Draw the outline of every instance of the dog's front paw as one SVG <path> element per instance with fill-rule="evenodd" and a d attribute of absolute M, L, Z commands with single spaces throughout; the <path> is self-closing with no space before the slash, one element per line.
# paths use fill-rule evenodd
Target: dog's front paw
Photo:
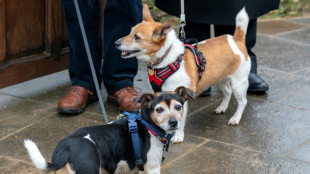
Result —
<path fill-rule="evenodd" d="M 215 109 L 215 113 L 217 114 L 221 114 L 225 113 L 226 109 L 226 108 L 220 105 L 220 106 Z"/>
<path fill-rule="evenodd" d="M 182 143 L 184 140 L 184 131 L 176 131 L 175 134 L 171 140 L 172 143 L 174 144 L 178 143 Z"/>
<path fill-rule="evenodd" d="M 232 126 L 240 124 L 239 123 L 241 118 L 234 116 L 229 120 L 228 125 L 232 125 Z"/>

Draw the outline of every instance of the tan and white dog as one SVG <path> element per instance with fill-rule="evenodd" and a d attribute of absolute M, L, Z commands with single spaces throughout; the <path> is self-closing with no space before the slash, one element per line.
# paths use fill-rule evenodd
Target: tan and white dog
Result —
<path fill-rule="evenodd" d="M 167 79 L 163 83 L 161 89 L 164 91 L 171 91 L 180 86 L 184 86 L 189 88 L 194 91 L 196 96 L 211 86 L 217 84 L 218 88 L 223 92 L 224 97 L 222 103 L 214 110 L 218 115 L 226 111 L 232 92 L 238 104 L 236 112 L 229 120 L 228 125 L 235 125 L 239 124 L 243 112 L 247 103 L 246 97 L 248 86 L 248 76 L 250 71 L 251 63 L 245 44 L 245 37 L 249 20 L 248 16 L 244 7 L 237 15 L 236 18 L 236 29 L 234 35 L 224 35 L 206 40 L 197 44 L 198 48 L 202 53 L 205 58 L 207 63 L 201 79 L 198 78 L 198 68 L 195 62 L 194 56 L 190 50 L 184 48 L 183 43 L 176 37 L 176 33 L 173 29 L 173 23 L 169 22 L 162 24 L 154 21 L 150 14 L 148 6 L 144 4 L 143 13 L 143 21 L 132 28 L 131 33 L 127 36 L 121 38 L 115 42 L 117 48 L 122 51 L 121 57 L 126 58 L 130 58 L 135 57 L 139 60 L 148 62 L 150 64 L 158 61 L 158 59 L 163 59 L 157 64 L 155 68 L 163 68 L 176 61 L 180 54 L 184 54 L 183 59 L 180 63 L 180 68 Z M 179 127 L 172 141 L 174 143 L 183 142 L 184 138 L 184 128 L 187 111 L 187 102 L 184 108 L 185 110 Z"/>

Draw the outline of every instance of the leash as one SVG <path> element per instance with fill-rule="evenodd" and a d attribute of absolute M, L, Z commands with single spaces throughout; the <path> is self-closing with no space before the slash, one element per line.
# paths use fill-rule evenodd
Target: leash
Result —
<path fill-rule="evenodd" d="M 144 162 L 142 158 L 140 145 L 140 141 L 138 132 L 138 128 L 137 121 L 141 122 L 152 134 L 162 142 L 164 146 L 163 147 L 167 153 L 167 151 L 168 151 L 171 138 L 174 136 L 174 132 L 173 134 L 167 134 L 164 132 L 154 127 L 154 126 L 143 119 L 141 113 L 133 113 L 125 112 L 121 115 L 126 116 L 128 116 L 128 127 L 129 131 L 131 134 L 132 141 L 135 157 L 135 165 L 142 171 L 144 171 Z"/>
<path fill-rule="evenodd" d="M 180 31 L 179 36 L 180 40 L 184 43 L 184 47 L 190 49 L 192 53 L 193 53 L 195 58 L 196 64 L 198 67 L 198 76 L 199 80 L 201 79 L 202 75 L 202 73 L 205 69 L 206 60 L 200 51 L 198 50 L 197 45 L 197 39 L 191 38 L 187 40 L 186 37 L 185 31 L 184 29 L 186 25 L 185 16 L 185 11 L 184 0 L 180 0 L 181 7 L 180 22 Z M 196 43 L 194 46 L 190 44 L 187 44 L 194 40 Z"/>
<path fill-rule="evenodd" d="M 184 44 L 186 41 L 186 39 L 184 27 L 186 26 L 185 15 L 184 0 L 180 0 L 181 7 L 180 22 L 180 39 Z"/>
<path fill-rule="evenodd" d="M 109 123 L 108 119 L 103 102 L 102 96 L 101 93 L 97 79 L 97 77 L 95 71 L 94 65 L 93 63 L 91 54 L 87 38 L 84 25 L 83 22 L 80 10 L 79 5 L 77 1 L 78 0 L 73 0 L 74 2 L 75 7 L 78 19 L 79 24 L 83 39 L 85 48 L 86 50 L 87 56 L 91 70 L 91 71 L 93 78 L 96 90 L 96 91 L 99 101 L 104 118 L 106 123 Z"/>

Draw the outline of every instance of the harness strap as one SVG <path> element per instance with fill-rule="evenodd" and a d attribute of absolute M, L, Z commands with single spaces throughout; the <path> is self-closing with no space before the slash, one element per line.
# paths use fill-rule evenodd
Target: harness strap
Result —
<path fill-rule="evenodd" d="M 141 113 L 134 113 L 124 112 L 123 114 L 128 116 L 128 124 L 129 130 L 131 133 L 132 141 L 135 155 L 135 159 L 136 159 L 135 163 L 139 168 L 142 172 L 144 163 L 142 159 L 140 147 L 139 135 L 138 134 L 137 120 L 141 122 L 151 133 L 163 143 L 165 152 L 166 151 L 168 151 L 170 142 L 172 137 L 174 136 L 174 133 L 170 134 L 166 134 L 166 133 L 156 128 L 151 124 L 146 121 L 142 118 Z"/>
<path fill-rule="evenodd" d="M 128 115 L 128 125 L 129 131 L 131 134 L 132 141 L 135 157 L 135 165 L 138 166 L 141 171 L 145 170 L 143 168 L 144 163 L 142 159 L 140 146 L 140 142 L 138 132 L 138 128 L 136 120 L 137 120 L 136 116 L 137 114 L 125 112 L 127 113 L 123 113 L 127 115 Z M 141 113 L 137 113 L 139 114 Z"/>
<path fill-rule="evenodd" d="M 173 137 L 175 133 L 169 134 L 166 135 L 166 133 L 157 129 L 151 124 L 147 122 L 143 119 L 140 119 L 141 123 L 145 125 L 148 130 L 164 144 L 164 147 L 165 151 L 168 151 L 170 143 L 171 138 Z"/>
<path fill-rule="evenodd" d="M 178 59 L 174 62 L 163 68 L 155 69 L 150 66 L 148 66 L 148 74 L 150 83 L 154 92 L 161 92 L 161 87 L 164 81 L 180 68 L 180 63 L 183 59 L 183 55 L 179 55 Z"/>
<path fill-rule="evenodd" d="M 196 46 L 190 44 L 184 43 L 186 44 L 183 44 L 185 48 L 189 49 L 193 54 L 194 55 L 196 64 L 198 68 L 198 79 L 200 80 L 202 76 L 202 72 L 206 70 L 205 69 L 206 60 L 203 55 L 198 49 L 196 45 L 198 44 L 194 45 Z"/>

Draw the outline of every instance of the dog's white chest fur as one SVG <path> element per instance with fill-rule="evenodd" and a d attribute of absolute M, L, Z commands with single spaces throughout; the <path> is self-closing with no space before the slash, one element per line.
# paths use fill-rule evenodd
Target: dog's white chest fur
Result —
<path fill-rule="evenodd" d="M 184 67 L 184 62 L 183 60 L 180 64 L 180 69 L 173 74 L 163 83 L 162 87 L 162 91 L 172 91 L 177 88 L 177 87 L 182 86 L 189 88 L 190 88 L 190 84 L 191 82 L 190 78 L 186 72 Z"/>
<path fill-rule="evenodd" d="M 168 55 L 167 56 L 156 68 L 161 68 L 166 66 L 175 61 L 176 59 L 179 55 L 184 53 L 184 47 L 182 42 L 176 38 L 176 35 L 174 29 L 167 34 L 167 38 L 164 47 L 156 53 L 156 57 L 161 57 L 170 46 L 172 45 L 172 47 Z M 180 68 L 175 72 L 168 78 L 166 80 L 163 84 L 162 87 L 162 91 L 172 91 L 176 89 L 177 87 L 182 86 L 189 88 L 190 86 L 191 80 L 189 76 L 186 72 L 185 69 L 184 61 L 183 59 L 180 63 Z"/>

